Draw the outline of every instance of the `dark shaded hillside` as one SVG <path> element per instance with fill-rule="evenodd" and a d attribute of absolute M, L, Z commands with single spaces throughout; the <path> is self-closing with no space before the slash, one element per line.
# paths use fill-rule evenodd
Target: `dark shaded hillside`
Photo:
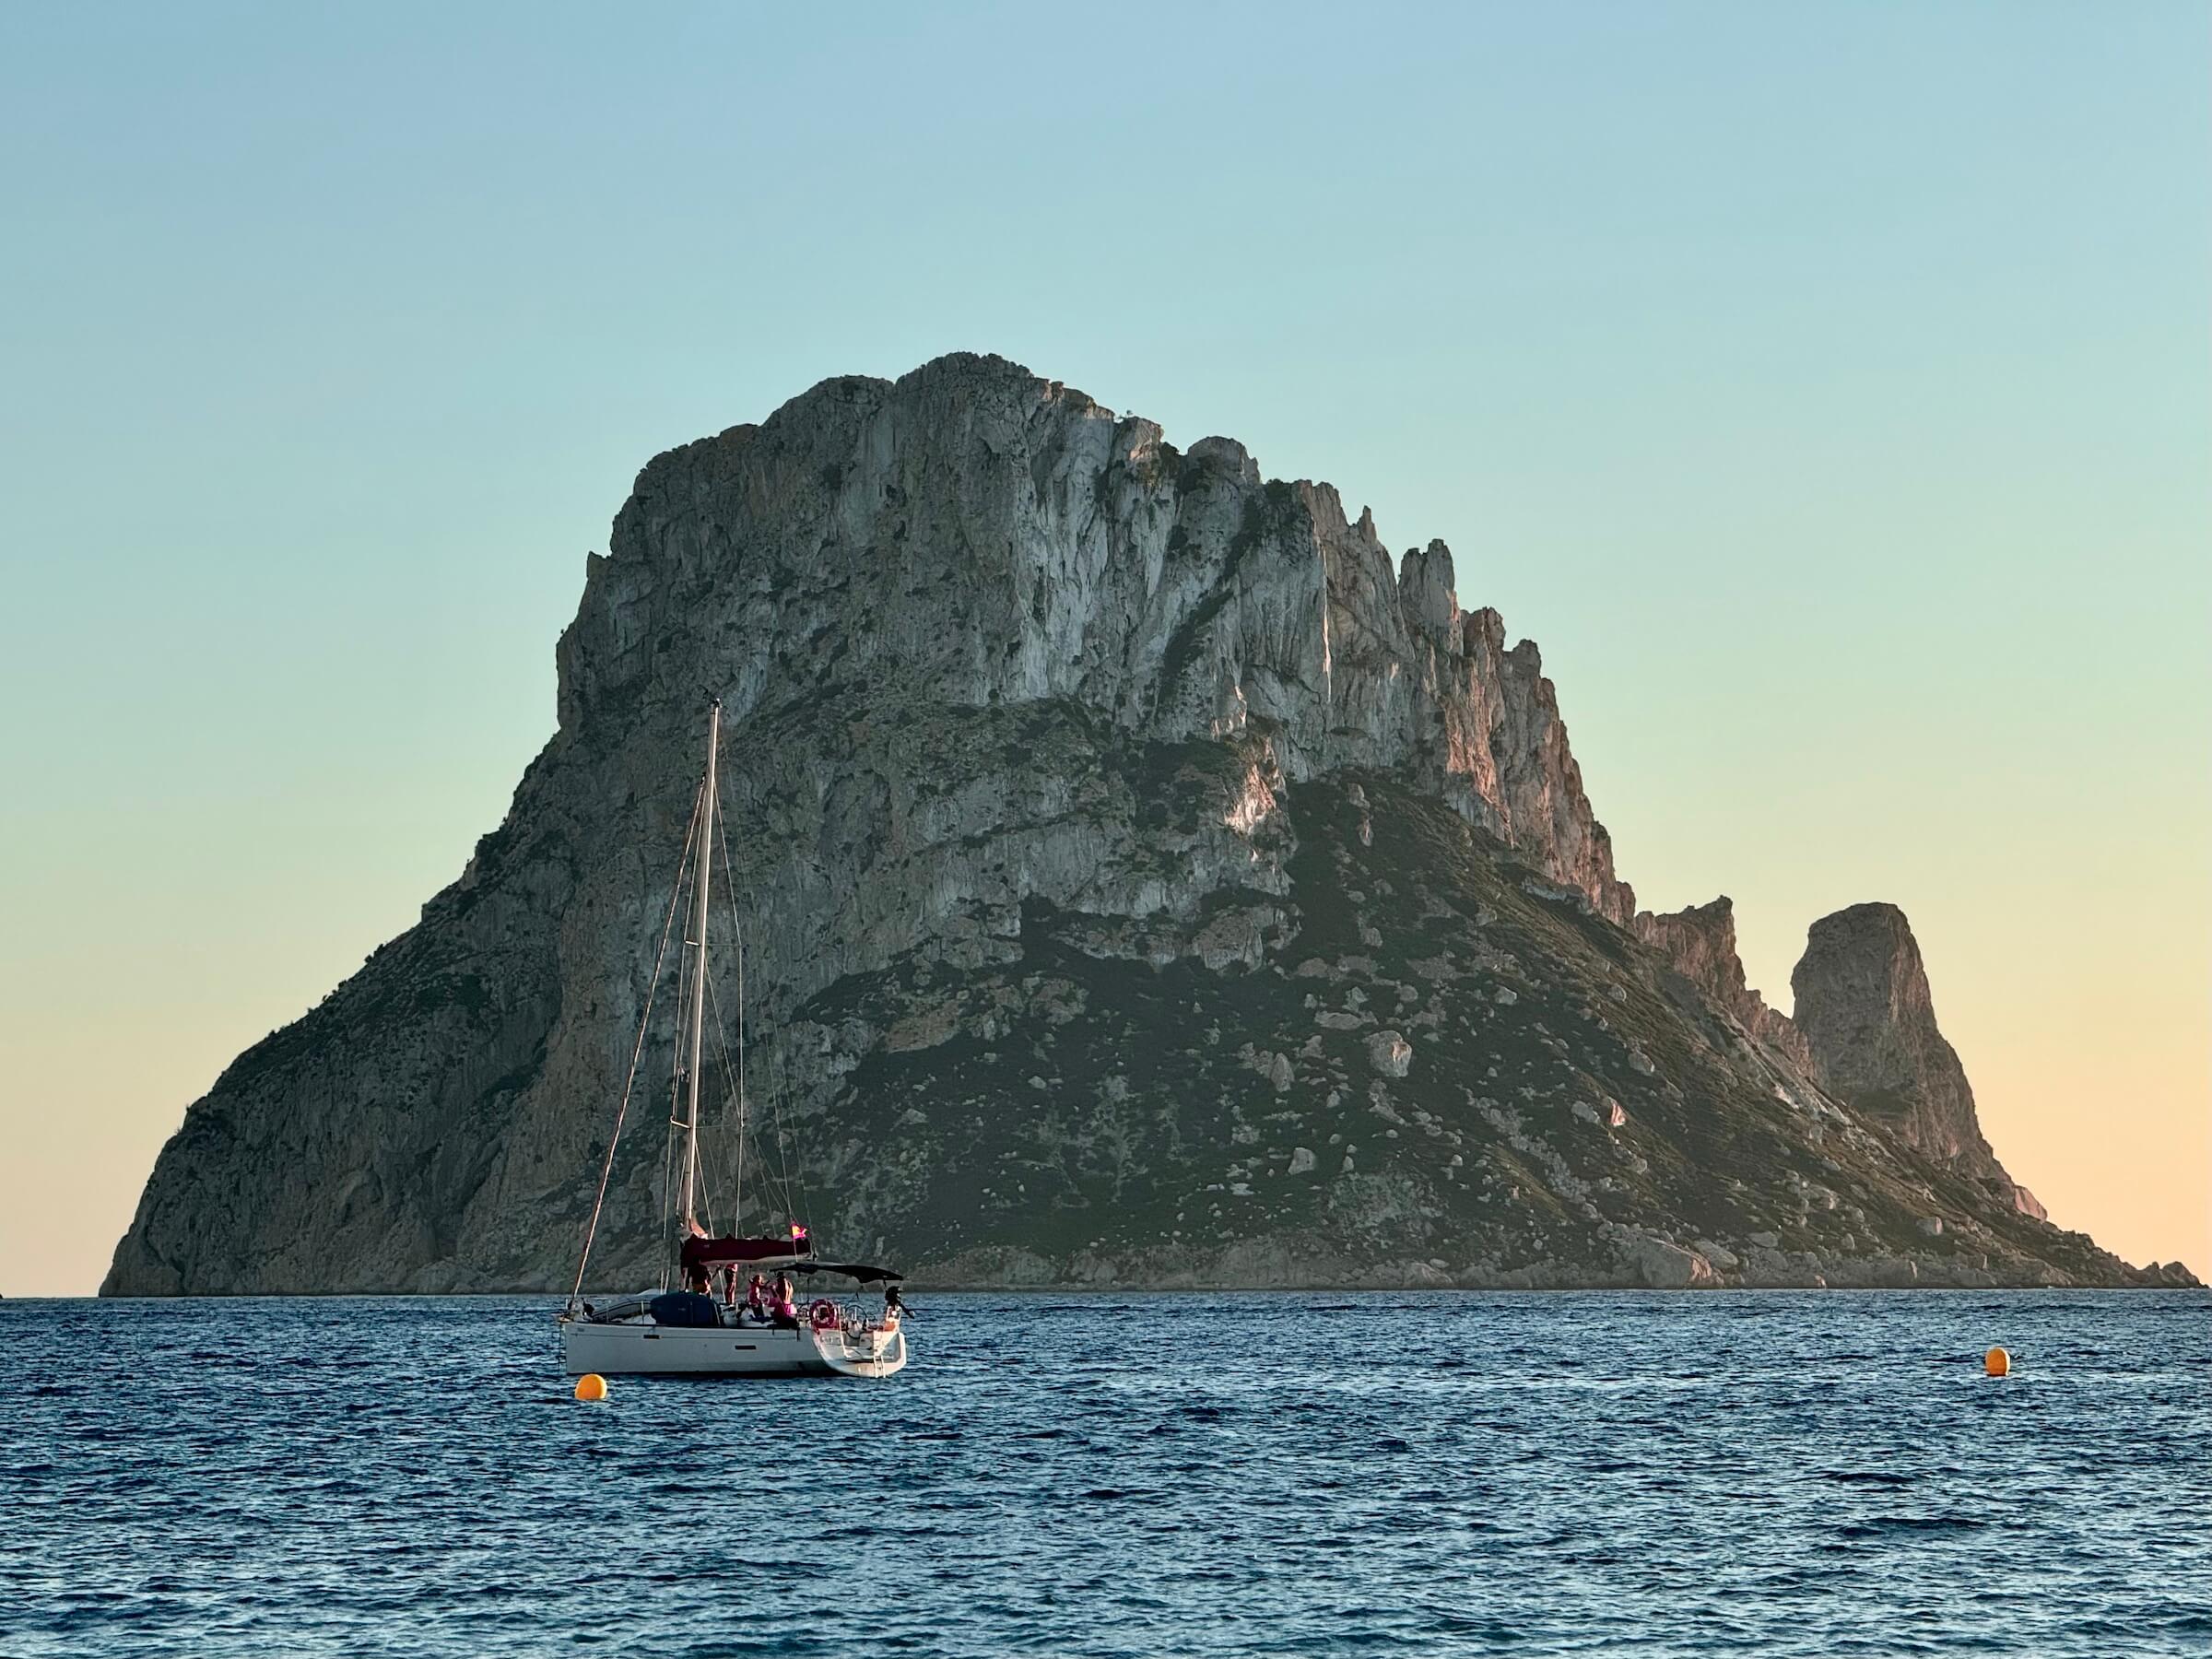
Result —
<path fill-rule="evenodd" d="M 1261 960 L 1141 962 L 1104 954 L 1094 920 L 1032 906 L 1005 962 L 952 977 L 912 962 L 841 984 L 799 1010 L 814 1025 L 893 1033 L 857 1065 L 835 1114 L 840 1171 L 855 1195 L 846 1231 L 907 1248 L 943 1278 L 1151 1284 L 2041 1283 L 2065 1276 L 2106 1282 L 2128 1270 L 2088 1241 L 2020 1216 L 2002 1193 L 1929 1165 L 1807 1088 L 1791 1089 L 1666 962 L 1440 805 L 1375 775 L 1293 790 L 1288 814 L 1301 830 L 1287 900 L 1225 901 L 1211 923 L 1224 939 L 1260 941 Z"/>

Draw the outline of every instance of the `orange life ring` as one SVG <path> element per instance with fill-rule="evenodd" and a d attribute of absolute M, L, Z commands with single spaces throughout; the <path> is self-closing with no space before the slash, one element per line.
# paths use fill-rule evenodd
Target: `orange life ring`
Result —
<path fill-rule="evenodd" d="M 835 1328 L 840 1324 L 840 1312 L 835 1303 L 828 1299 L 820 1299 L 812 1303 L 809 1312 L 810 1324 L 816 1331 L 826 1331 Z"/>

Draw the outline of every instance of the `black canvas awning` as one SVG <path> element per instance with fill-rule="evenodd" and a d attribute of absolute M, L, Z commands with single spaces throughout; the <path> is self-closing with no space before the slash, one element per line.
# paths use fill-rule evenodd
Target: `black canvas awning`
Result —
<path fill-rule="evenodd" d="M 794 1265 L 789 1271 L 801 1275 L 823 1272 L 843 1276 L 864 1284 L 902 1280 L 902 1272 L 878 1266 L 858 1264 L 837 1264 L 807 1261 Z"/>

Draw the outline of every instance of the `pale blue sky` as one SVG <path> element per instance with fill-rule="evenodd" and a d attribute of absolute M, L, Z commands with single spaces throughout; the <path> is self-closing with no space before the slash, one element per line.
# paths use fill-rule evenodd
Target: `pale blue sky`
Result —
<path fill-rule="evenodd" d="M 2132 1253 L 2206 1256 L 2206 875 L 2212 342 L 2212 13 L 2200 5 L 1658 5 L 1347 8 L 533 6 L 15 6 L 0 14 L 1 406 L 0 1127 L 33 1199 L 0 1217 L 0 1290 L 90 1288 L 160 1141 L 227 1057 L 316 999 L 455 873 L 552 725 L 552 644 L 631 477 L 653 452 L 767 411 L 831 372 L 899 373 L 947 348 L 994 349 L 1191 439 L 1239 436 L 1271 474 L 1328 477 L 1399 547 L 1441 535 L 1456 550 L 1463 596 L 1539 639 L 1623 873 L 1663 907 L 1735 894 L 1753 977 L 1779 1002 L 1810 919 L 1867 897 L 1907 907 L 2000 1153 L 2067 1220 Z"/>

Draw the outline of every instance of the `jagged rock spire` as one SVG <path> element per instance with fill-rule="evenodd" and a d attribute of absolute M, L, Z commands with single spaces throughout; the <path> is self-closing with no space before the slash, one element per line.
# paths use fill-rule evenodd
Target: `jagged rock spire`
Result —
<path fill-rule="evenodd" d="M 1809 929 L 1806 950 L 1793 973 L 1794 1023 L 1806 1039 L 1825 1083 L 1857 1110 L 1888 1122 L 1900 1139 L 1930 1156 L 1974 1174 L 2010 1182 L 1980 1129 L 1971 1088 L 1957 1054 L 1937 1027 L 1929 983 L 1919 947 L 1904 913 L 1891 903 L 1862 903 L 1822 918 Z"/>

